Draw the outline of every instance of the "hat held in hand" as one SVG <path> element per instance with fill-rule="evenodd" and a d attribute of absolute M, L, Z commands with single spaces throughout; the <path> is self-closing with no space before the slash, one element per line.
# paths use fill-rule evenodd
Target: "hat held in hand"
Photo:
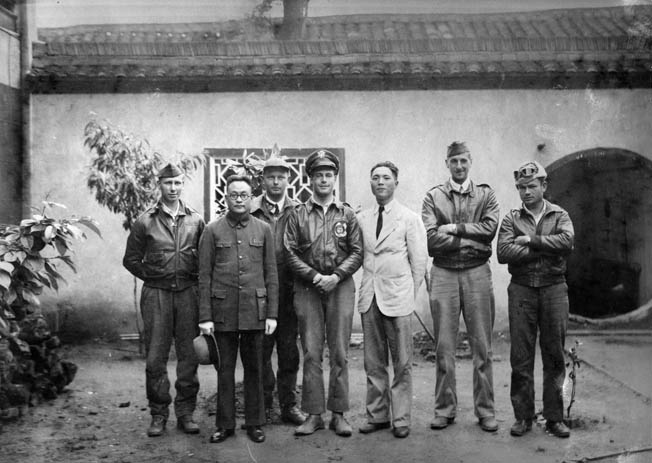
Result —
<path fill-rule="evenodd" d="M 214 334 L 208 335 L 200 335 L 194 338 L 193 343 L 194 350 L 201 365 L 213 365 L 218 369 L 220 366 L 220 354 Z"/>

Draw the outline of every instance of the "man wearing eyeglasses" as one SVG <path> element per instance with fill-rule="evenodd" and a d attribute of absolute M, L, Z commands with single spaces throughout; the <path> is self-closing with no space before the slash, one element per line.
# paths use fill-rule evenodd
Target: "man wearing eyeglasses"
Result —
<path fill-rule="evenodd" d="M 504 218 L 499 231 L 497 252 L 499 263 L 508 263 L 508 269 L 512 277 L 508 289 L 508 305 L 511 343 L 510 360 L 512 369 L 510 394 L 516 420 L 509 433 L 520 437 L 530 430 L 535 416 L 534 393 L 534 376 L 535 346 L 538 330 L 540 335 L 540 344 L 543 367 L 543 415 L 546 420 L 546 430 L 553 435 L 562 438 L 569 437 L 570 431 L 563 421 L 564 411 L 562 389 L 565 376 L 564 344 L 569 311 L 568 290 L 565 277 L 567 256 L 573 250 L 574 232 L 570 217 L 564 209 L 544 199 L 544 194 L 547 188 L 547 172 L 538 162 L 532 161 L 521 165 L 514 173 L 514 179 L 522 204 L 520 208 L 512 209 Z"/>
<path fill-rule="evenodd" d="M 297 315 L 304 357 L 302 391 L 302 410 L 310 415 L 305 422 L 295 430 L 295 435 L 307 435 L 325 427 L 321 415 L 327 409 L 333 413 L 328 427 L 341 436 L 350 436 L 353 430 L 343 415 L 349 408 L 349 392 L 347 359 L 354 306 L 354 284 L 352 275 L 362 264 L 362 241 L 360 229 L 353 210 L 347 205 L 334 199 L 334 190 L 339 170 L 339 161 L 336 155 L 326 150 L 317 150 L 306 159 L 306 170 L 310 178 L 312 197 L 298 207 L 289 218 L 284 239 L 284 245 L 288 263 L 294 276 L 294 305 Z M 322 369 L 324 341 L 328 343 L 330 367 L 328 400 L 326 404 Z"/>
<path fill-rule="evenodd" d="M 276 328 L 278 307 L 278 283 L 274 241 L 270 226 L 250 215 L 252 186 L 247 176 L 230 176 L 227 180 L 227 214 L 207 225 L 199 243 L 199 294 L 200 298 L 199 327 L 202 334 L 210 334 L 215 331 L 221 362 L 218 375 L 216 430 L 210 438 L 210 443 L 220 443 L 235 433 L 235 371 L 238 348 L 244 369 L 244 388 L 245 428 L 250 439 L 257 443 L 264 442 L 265 436 L 261 426 L 265 423 L 262 377 L 263 336 L 272 334 Z"/>
<path fill-rule="evenodd" d="M 499 217 L 499 208 L 493 191 L 487 184 L 477 184 L 470 180 L 469 174 L 472 164 L 471 154 L 464 143 L 454 142 L 447 149 L 446 165 L 451 175 L 448 181 L 429 190 L 423 202 L 422 215 L 428 238 L 428 251 L 433 260 L 430 282 L 430 302 L 436 341 L 436 361 L 435 416 L 429 427 L 438 430 L 443 429 L 454 422 L 457 409 L 457 401 L 455 371 L 455 359 L 460 312 L 464 318 L 473 359 L 473 388 L 474 412 L 483 431 L 496 432 L 499 427 L 495 418 L 492 366 L 492 333 L 495 311 L 491 272 L 488 261 L 492 252 L 491 243 L 496 234 Z"/>
<path fill-rule="evenodd" d="M 278 326 L 273 334 L 264 337 L 263 362 L 264 368 L 263 377 L 266 415 L 270 421 L 273 404 L 273 393 L 276 385 L 281 413 L 281 420 L 299 426 L 305 421 L 305 414 L 297 407 L 296 396 L 296 385 L 300 359 L 299 350 L 297 346 L 297 318 L 292 304 L 293 290 L 293 280 L 283 252 L 283 236 L 288 219 L 294 209 L 299 204 L 286 194 L 289 179 L 290 165 L 281 158 L 276 156 L 270 158 L 265 162 L 262 175 L 263 179 L 264 193 L 252 201 L 251 215 L 269 224 L 275 241 L 276 259 L 279 283 L 279 303 Z M 276 377 L 272 365 L 272 356 L 274 345 L 276 345 L 278 369 Z"/>

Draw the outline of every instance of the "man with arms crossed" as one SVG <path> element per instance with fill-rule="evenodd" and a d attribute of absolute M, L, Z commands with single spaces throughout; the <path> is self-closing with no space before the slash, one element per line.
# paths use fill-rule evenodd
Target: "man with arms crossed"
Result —
<path fill-rule="evenodd" d="M 564 344 L 569 312 L 568 290 L 565 277 L 567 256 L 573 250 L 574 234 L 572 222 L 567 212 L 560 207 L 542 198 L 547 188 L 547 173 L 539 163 L 533 161 L 521 165 L 513 174 L 522 204 L 520 208 L 511 210 L 505 217 L 499 231 L 497 255 L 500 263 L 507 263 L 512 278 L 508 290 L 508 305 L 511 343 L 510 352 L 510 361 L 512 369 L 510 394 L 516 420 L 509 432 L 515 436 L 521 436 L 530 430 L 535 416 L 534 393 L 534 376 L 535 346 L 538 330 L 540 334 L 540 343 L 543 368 L 543 414 L 548 432 L 560 438 L 569 437 L 570 431 L 563 421 L 563 400 L 562 389 L 565 376 Z"/>
<path fill-rule="evenodd" d="M 288 218 L 298 203 L 289 197 L 286 193 L 289 178 L 290 166 L 280 157 L 272 157 L 265 162 L 263 169 L 263 179 L 264 193 L 252 201 L 251 215 L 269 224 L 274 237 L 279 285 L 279 297 L 278 326 L 272 335 L 265 336 L 263 342 L 263 380 L 266 415 L 270 417 L 273 406 L 273 392 L 276 384 L 277 388 L 282 421 L 300 426 L 305 420 L 305 414 L 300 411 L 296 404 L 296 383 L 300 359 L 297 343 L 297 320 L 293 305 L 293 280 L 283 252 L 283 237 Z M 272 366 L 272 355 L 275 343 L 277 352 L 278 370 L 276 378 Z"/>
<path fill-rule="evenodd" d="M 206 228 L 200 241 L 199 276 L 200 306 L 199 313 L 199 327 L 202 334 L 210 334 L 216 331 L 216 339 L 221 361 L 218 371 L 218 385 L 216 423 L 217 428 L 210 438 L 210 443 L 220 443 L 235 433 L 235 372 L 238 347 L 244 370 L 244 400 L 245 428 L 250 439 L 257 443 L 264 442 L 265 435 L 261 427 L 265 423 L 262 378 L 263 334 L 271 335 L 275 331 L 278 306 L 278 285 L 274 241 L 268 225 L 250 215 L 251 195 L 251 181 L 247 176 L 234 176 L 227 178 L 227 214 L 211 222 Z"/>
<path fill-rule="evenodd" d="M 429 254 L 433 259 L 431 275 L 430 302 L 436 341 L 436 358 L 437 368 L 435 398 L 435 417 L 431 424 L 431 429 L 444 429 L 455 420 L 457 408 L 457 400 L 455 374 L 455 356 L 459 326 L 460 310 L 464 317 L 473 359 L 473 383 L 474 413 L 478 417 L 480 427 L 487 432 L 496 432 L 499 427 L 495 418 L 492 367 L 492 333 L 495 311 L 491 272 L 488 261 L 491 254 L 491 242 L 496 234 L 499 217 L 499 208 L 493 191 L 487 184 L 476 184 L 468 178 L 472 163 L 471 154 L 464 143 L 454 142 L 448 147 L 446 163 L 451 175 L 447 182 L 428 191 L 423 203 L 422 216 L 427 233 Z"/>
<path fill-rule="evenodd" d="M 307 435 L 325 427 L 321 415 L 327 407 L 333 414 L 328 426 L 339 436 L 350 436 L 353 430 L 342 414 L 349 409 L 349 392 L 347 359 L 354 308 L 354 296 L 355 290 L 352 275 L 362 264 L 362 239 L 358 223 L 352 208 L 334 199 L 334 190 L 339 170 L 339 159 L 328 150 L 318 150 L 310 155 L 306 161 L 306 170 L 310 178 L 313 196 L 298 207 L 288 221 L 284 241 L 287 260 L 295 279 L 294 305 L 297 315 L 303 350 L 302 410 L 309 414 L 307 420 L 295 430 L 295 435 Z M 330 374 L 326 408 L 322 365 L 325 339 L 329 348 Z"/>
<path fill-rule="evenodd" d="M 177 360 L 174 407 L 178 427 L 186 433 L 195 434 L 200 431 L 193 419 L 199 385 L 197 375 L 198 361 L 193 348 L 193 340 L 198 334 L 197 322 L 198 318 L 198 267 L 197 252 L 200 236 L 204 228 L 204 222 L 200 215 L 180 200 L 184 185 L 184 174 L 176 165 L 168 164 L 158 172 L 158 184 L 161 194 L 159 202 L 140 216 L 134 224 L 129 235 L 123 262 L 124 267 L 143 282 L 140 304 L 144 325 L 144 338 L 146 354 L 146 391 L 152 418 L 147 434 L 151 437 L 163 435 L 169 414 L 168 408 L 172 400 L 169 392 L 170 384 L 167 373 L 167 362 L 172 341 L 174 340 Z"/>
<path fill-rule="evenodd" d="M 411 315 L 414 310 L 416 293 L 424 279 L 428 258 L 425 228 L 419 215 L 409 210 L 393 198 L 398 182 L 398 169 L 391 161 L 377 163 L 371 170 L 371 190 L 376 199 L 377 205 L 360 213 L 358 219 L 363 236 L 364 248 L 363 275 L 358 303 L 361 314 L 364 337 L 364 364 L 367 377 L 367 391 L 366 400 L 367 422 L 358 430 L 364 434 L 390 427 L 390 415 L 394 437 L 405 438 L 410 432 L 412 392 L 411 366 L 413 349 L 411 323 Z M 392 357 L 394 376 L 390 389 L 388 369 L 388 350 Z"/>

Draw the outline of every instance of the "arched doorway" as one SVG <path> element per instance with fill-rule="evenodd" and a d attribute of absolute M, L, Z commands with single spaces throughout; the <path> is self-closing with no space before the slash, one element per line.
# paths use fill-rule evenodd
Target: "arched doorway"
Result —
<path fill-rule="evenodd" d="M 571 154 L 553 163 L 547 168 L 549 184 L 546 196 L 569 212 L 575 228 L 575 249 L 568 260 L 568 278 L 571 313 L 593 318 L 603 318 L 627 313 L 652 298 L 652 161 L 634 152 L 613 148 L 596 148 Z"/>

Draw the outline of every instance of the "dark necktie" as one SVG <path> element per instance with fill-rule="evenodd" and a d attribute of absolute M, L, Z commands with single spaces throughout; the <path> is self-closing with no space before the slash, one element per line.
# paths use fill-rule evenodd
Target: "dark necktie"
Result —
<path fill-rule="evenodd" d="M 278 205 L 275 203 L 271 203 L 269 206 L 270 215 L 275 216 L 278 214 L 279 210 Z"/>
<path fill-rule="evenodd" d="M 378 238 L 383 225 L 383 217 L 382 215 L 384 210 L 384 206 L 379 206 L 378 212 L 378 216 L 376 230 L 376 238 Z"/>

